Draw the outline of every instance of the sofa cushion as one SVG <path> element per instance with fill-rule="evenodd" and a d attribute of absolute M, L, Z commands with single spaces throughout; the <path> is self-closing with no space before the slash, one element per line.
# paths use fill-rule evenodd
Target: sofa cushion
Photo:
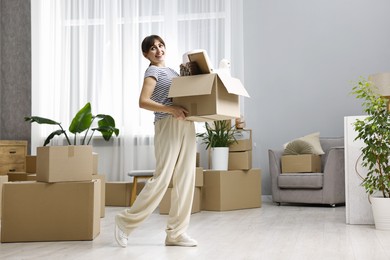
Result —
<path fill-rule="evenodd" d="M 282 189 L 321 189 L 323 186 L 323 173 L 286 173 L 278 175 L 278 187 Z"/>
<path fill-rule="evenodd" d="M 311 134 L 292 140 L 292 141 L 299 140 L 304 141 L 310 144 L 313 148 L 313 154 L 321 155 L 325 153 L 321 146 L 320 137 L 320 132 L 316 132 Z M 284 149 L 285 149 L 290 142 L 286 143 L 283 145 Z"/>

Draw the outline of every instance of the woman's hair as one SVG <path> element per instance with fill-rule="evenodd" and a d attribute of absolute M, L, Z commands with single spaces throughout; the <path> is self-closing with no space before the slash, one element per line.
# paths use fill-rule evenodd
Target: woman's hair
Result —
<path fill-rule="evenodd" d="M 165 43 L 161 37 L 157 35 L 151 35 L 146 37 L 145 37 L 141 44 L 141 48 L 143 53 L 148 53 L 151 47 L 154 45 L 155 41 L 156 40 L 160 41 L 165 47 Z"/>

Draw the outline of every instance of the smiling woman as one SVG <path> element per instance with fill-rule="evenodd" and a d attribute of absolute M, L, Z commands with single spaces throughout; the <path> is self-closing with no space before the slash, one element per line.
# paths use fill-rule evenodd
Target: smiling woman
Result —
<path fill-rule="evenodd" d="M 169 48 L 169 57 L 165 62 L 178 71 L 182 54 L 192 49 L 206 49 L 210 55 L 211 62 L 216 65 L 220 59 L 227 58 L 236 64 L 241 64 L 242 55 L 237 55 L 236 51 L 241 50 L 243 46 L 235 46 L 237 39 L 232 40 L 231 35 L 238 35 L 232 29 L 242 30 L 238 24 L 242 22 L 240 9 L 241 1 L 225 0 L 199 2 L 189 1 L 167 1 L 161 0 L 149 1 L 133 0 L 111 1 L 98 0 L 90 1 L 52 1 L 38 0 L 31 3 L 32 19 L 32 113 L 46 118 L 56 118 L 65 125 L 69 124 L 72 116 L 86 101 L 94 105 L 94 111 L 108 113 L 116 119 L 116 125 L 121 131 L 121 141 L 107 147 L 107 153 L 117 158 L 100 171 L 107 173 L 108 180 L 123 180 L 128 178 L 127 173 L 139 167 L 146 168 L 154 168 L 154 160 L 145 160 L 153 149 L 153 113 L 139 108 L 139 94 L 141 90 L 144 70 L 148 65 L 147 60 L 142 57 L 139 46 L 145 35 L 157 34 L 163 36 Z M 32 154 L 52 129 L 32 126 Z M 148 154 L 143 154 L 145 149 L 136 146 L 135 139 L 138 143 L 151 144 Z M 239 70 L 232 69 L 232 73 L 239 77 Z"/>

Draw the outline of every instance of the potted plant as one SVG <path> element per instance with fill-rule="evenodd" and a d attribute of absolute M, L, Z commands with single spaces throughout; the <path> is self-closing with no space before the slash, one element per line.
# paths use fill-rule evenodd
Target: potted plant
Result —
<path fill-rule="evenodd" d="M 105 140 L 109 141 L 113 134 L 119 136 L 119 130 L 115 126 L 115 120 L 109 115 L 99 114 L 95 116 L 91 114 L 91 106 L 88 102 L 83 108 L 79 110 L 72 120 L 68 130 L 74 135 L 72 143 L 67 133 L 59 122 L 49 119 L 37 116 L 25 117 L 25 121 L 32 123 L 56 125 L 60 128 L 49 134 L 44 143 L 43 147 L 37 147 L 36 165 L 37 169 L 37 180 L 45 182 L 79 181 L 90 180 L 92 174 L 97 174 L 97 154 L 92 152 L 92 146 L 89 144 L 96 130 L 100 132 Z M 67 143 L 67 146 L 47 146 L 54 137 L 64 135 Z M 85 132 L 80 141 L 77 143 L 77 135 Z M 93 127 L 94 119 L 98 119 L 96 127 Z"/>
<path fill-rule="evenodd" d="M 117 137 L 119 134 L 119 129 L 115 128 L 115 120 L 109 115 L 100 114 L 96 115 L 97 116 L 92 115 L 90 102 L 88 102 L 75 116 L 72 121 L 69 127 L 69 132 L 74 133 L 73 145 L 77 145 L 77 134 L 81 133 L 85 131 L 84 137 L 81 140 L 80 145 L 89 145 L 90 142 L 95 131 L 99 131 L 102 135 L 105 140 L 108 142 L 114 133 Z M 35 122 L 41 124 L 58 125 L 60 129 L 54 131 L 45 139 L 44 146 L 46 146 L 56 135 L 59 136 L 64 134 L 68 145 L 72 145 L 68 135 L 60 123 L 53 120 L 41 117 L 35 116 L 25 117 L 25 121 L 27 121 L 31 123 Z M 97 122 L 98 126 L 91 129 L 93 123 L 96 118 L 101 119 Z M 89 136 L 88 141 L 87 139 L 90 129 L 92 132 Z"/>
<path fill-rule="evenodd" d="M 390 223 L 385 222 L 380 218 L 385 216 L 385 219 L 390 220 L 390 115 L 387 107 L 388 99 L 378 94 L 376 90 L 376 86 L 370 81 L 361 78 L 353 87 L 352 92 L 357 98 L 363 101 L 362 105 L 367 115 L 363 120 L 357 119 L 353 126 L 357 134 L 355 140 L 360 140 L 364 143 L 361 149 L 362 154 L 361 156 L 362 160 L 361 165 L 367 170 L 367 174 L 363 179 L 362 184 L 369 196 L 372 207 L 375 225 L 377 229 L 383 229 L 390 230 Z"/>
<path fill-rule="evenodd" d="M 196 136 L 201 138 L 202 144 L 206 144 L 206 149 L 210 148 L 212 161 L 211 165 L 211 169 L 216 170 L 227 170 L 228 166 L 228 160 L 229 146 L 237 141 L 234 135 L 236 131 L 234 126 L 230 126 L 229 121 L 225 120 L 221 120 L 219 121 L 214 121 L 212 127 L 207 121 L 205 124 L 206 131 L 202 133 L 198 133 Z"/>

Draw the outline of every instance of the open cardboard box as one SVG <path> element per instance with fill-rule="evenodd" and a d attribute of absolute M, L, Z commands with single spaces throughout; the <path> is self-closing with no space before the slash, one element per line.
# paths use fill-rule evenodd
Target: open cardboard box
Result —
<path fill-rule="evenodd" d="M 239 96 L 250 97 L 239 79 L 231 77 L 228 73 L 208 73 L 205 71 L 206 74 L 179 77 L 173 78 L 171 87 L 168 96 L 173 98 L 173 104 L 186 108 L 189 112 L 187 115 L 187 120 L 203 122 L 203 121 L 226 120 L 240 117 L 240 113 Z M 203 64 L 207 60 L 204 53 L 201 52 L 196 54 L 191 54 L 191 58 L 196 60 L 200 68 L 209 66 Z"/>

